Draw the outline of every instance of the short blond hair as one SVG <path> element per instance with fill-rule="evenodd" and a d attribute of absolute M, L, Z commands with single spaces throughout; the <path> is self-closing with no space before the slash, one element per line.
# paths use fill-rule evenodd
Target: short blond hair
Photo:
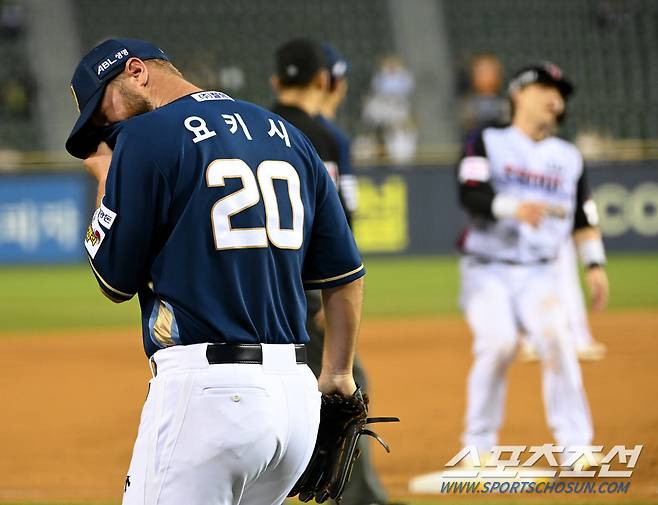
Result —
<path fill-rule="evenodd" d="M 170 61 L 159 59 L 152 59 L 144 61 L 146 64 L 150 64 L 161 70 L 175 75 L 182 78 L 183 77 L 181 73 Z"/>

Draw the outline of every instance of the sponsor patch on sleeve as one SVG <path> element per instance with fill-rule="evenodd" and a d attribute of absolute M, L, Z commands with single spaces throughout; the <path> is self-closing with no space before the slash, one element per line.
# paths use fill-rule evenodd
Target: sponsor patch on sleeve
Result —
<path fill-rule="evenodd" d="M 96 255 L 105 236 L 105 233 L 99 223 L 100 207 L 94 214 L 92 221 L 87 230 L 84 243 L 89 256 L 93 259 Z"/>
<path fill-rule="evenodd" d="M 462 160 L 459 166 L 459 178 L 460 182 L 472 181 L 485 182 L 490 179 L 490 164 L 487 158 L 475 156 L 468 156 Z"/>
<path fill-rule="evenodd" d="M 104 205 L 102 201 L 101 202 L 100 208 L 97 210 L 98 214 L 97 218 L 99 223 L 109 230 L 112 226 L 117 215 L 117 214 L 109 209 Z"/>

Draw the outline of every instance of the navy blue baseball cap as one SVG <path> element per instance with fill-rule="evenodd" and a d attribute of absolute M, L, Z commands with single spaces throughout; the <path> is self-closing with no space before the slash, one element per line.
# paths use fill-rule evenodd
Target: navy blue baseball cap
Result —
<path fill-rule="evenodd" d="M 565 78 L 563 71 L 555 64 L 548 62 L 541 63 L 525 67 L 516 72 L 509 82 L 508 91 L 511 96 L 511 93 L 528 85 L 537 83 L 555 86 L 559 91 L 565 100 L 574 92 L 574 86 L 569 80 Z"/>
<path fill-rule="evenodd" d="M 349 64 L 342 54 L 331 44 L 327 42 L 322 44 L 325 57 L 325 62 L 326 66 L 329 71 L 332 85 L 339 79 L 344 78 L 349 68 Z"/>
<path fill-rule="evenodd" d="M 83 159 L 93 152 L 102 138 L 99 138 L 101 129 L 92 127 L 88 123 L 102 100 L 106 85 L 124 70 L 125 64 L 129 58 L 134 57 L 144 60 L 157 59 L 169 61 L 168 56 L 159 48 L 151 43 L 135 39 L 121 38 L 119 39 L 109 39 L 99 44 L 84 56 L 76 68 L 70 86 L 74 101 L 80 114 L 66 142 L 66 149 L 73 156 Z"/>

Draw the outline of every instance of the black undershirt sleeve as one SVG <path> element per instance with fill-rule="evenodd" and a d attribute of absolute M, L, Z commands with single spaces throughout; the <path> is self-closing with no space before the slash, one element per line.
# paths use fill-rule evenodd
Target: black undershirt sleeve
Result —
<path fill-rule="evenodd" d="M 596 223 L 591 222 L 585 210 L 585 207 L 590 199 L 590 191 L 586 175 L 585 166 L 577 183 L 576 200 L 576 205 L 574 219 L 574 231 L 584 228 L 596 226 Z"/>
<path fill-rule="evenodd" d="M 495 218 L 492 212 L 492 204 L 495 194 L 490 184 L 480 182 L 472 185 L 465 183 L 460 184 L 459 189 L 459 199 L 461 204 L 466 210 L 475 215 L 494 220 Z"/>

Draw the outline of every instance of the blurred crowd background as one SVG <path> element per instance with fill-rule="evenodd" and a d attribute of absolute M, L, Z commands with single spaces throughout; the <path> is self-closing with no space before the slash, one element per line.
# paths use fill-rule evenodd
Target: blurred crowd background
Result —
<path fill-rule="evenodd" d="M 160 45 L 193 83 L 268 107 L 275 101 L 270 84 L 276 48 L 293 37 L 308 37 L 332 43 L 349 61 L 349 90 L 336 122 L 350 135 L 361 195 L 355 230 L 364 252 L 450 253 L 462 222 L 448 168 L 454 166 L 467 131 L 478 126 L 503 123 L 510 117 L 505 81 L 520 67 L 546 59 L 559 65 L 577 88 L 559 133 L 579 146 L 591 166 L 605 164 L 592 178 L 605 236 L 613 248 L 654 249 L 658 231 L 658 85 L 658 2 L 652 0 L 251 0 L 239 2 L 224 0 L 141 0 L 0 0 L 0 262 L 26 259 L 26 245 L 47 234 L 74 237 L 87 218 L 88 208 L 71 200 L 51 200 L 61 212 L 43 214 L 44 200 L 33 196 L 38 189 L 35 180 L 9 185 L 8 174 L 81 173 L 80 164 L 64 151 L 64 143 L 77 114 L 69 92 L 70 77 L 81 56 L 101 40 L 115 36 L 142 38 Z M 71 223 L 70 216 L 77 212 L 78 222 L 54 233 L 45 222 Z M 82 258 L 79 244 L 66 246 Z M 62 180 L 41 181 L 49 188 Z"/>
<path fill-rule="evenodd" d="M 355 138 L 354 152 L 358 159 L 380 157 L 403 161 L 453 152 L 465 130 L 484 122 L 506 119 L 505 78 L 521 66 L 533 61 L 550 60 L 561 66 L 578 87 L 562 134 L 579 141 L 590 156 L 600 156 L 612 140 L 633 141 L 639 157 L 650 149 L 658 134 L 658 3 L 652 0 L 411 0 L 336 0 L 251 0 L 243 2 L 224 0 L 196 0 L 192 3 L 169 0 L 112 0 L 0 0 L 0 149 L 5 156 L 14 151 L 62 153 L 63 140 L 74 115 L 66 84 L 80 55 L 107 36 L 132 36 L 151 40 L 161 45 L 191 81 L 267 106 L 273 97 L 269 84 L 274 49 L 292 36 L 308 36 L 334 43 L 350 62 L 350 91 L 339 121 Z"/>

